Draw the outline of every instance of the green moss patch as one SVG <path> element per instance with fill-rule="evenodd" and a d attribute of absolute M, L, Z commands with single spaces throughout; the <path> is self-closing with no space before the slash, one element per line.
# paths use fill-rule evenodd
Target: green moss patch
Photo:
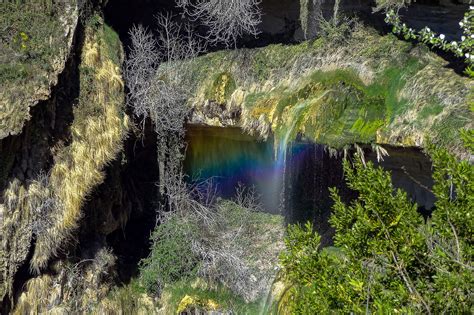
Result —
<path fill-rule="evenodd" d="M 224 72 L 217 75 L 213 81 L 212 85 L 209 89 L 207 93 L 207 98 L 215 101 L 221 104 L 225 104 L 230 98 L 230 97 L 236 88 L 236 84 L 234 79 L 231 74 L 227 72 Z"/>

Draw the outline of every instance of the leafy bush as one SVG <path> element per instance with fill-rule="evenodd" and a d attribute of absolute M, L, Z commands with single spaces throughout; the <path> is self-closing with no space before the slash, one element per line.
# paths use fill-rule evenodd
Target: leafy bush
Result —
<path fill-rule="evenodd" d="M 312 225 L 289 227 L 285 243 L 287 248 L 280 258 L 284 279 L 290 284 L 280 299 L 279 308 L 282 313 L 300 314 L 341 312 L 347 313 L 470 313 L 474 306 L 472 292 L 474 280 L 473 267 L 473 234 L 474 222 L 471 214 L 474 204 L 474 166 L 465 161 L 459 161 L 444 150 L 431 148 L 431 154 L 435 170 L 433 177 L 436 183 L 433 190 L 437 198 L 436 207 L 432 217 L 426 223 L 417 211 L 417 206 L 408 200 L 406 193 L 393 188 L 389 173 L 368 163 L 365 167 L 361 161 L 356 161 L 353 166 L 346 160 L 344 166 L 348 185 L 359 193 L 359 198 L 349 205 L 343 204 L 335 189 L 331 191 L 335 203 L 330 221 L 336 231 L 335 240 L 336 248 L 319 249 L 319 236 L 312 232 Z"/>
<path fill-rule="evenodd" d="M 174 216 L 165 223 L 160 225 L 153 231 L 152 238 L 152 247 L 150 256 L 142 261 L 140 271 L 140 278 L 143 285 L 149 292 L 158 293 L 162 290 L 165 284 L 172 284 L 179 280 L 186 279 L 196 276 L 199 261 L 197 256 L 193 253 L 190 240 L 194 239 L 197 232 L 197 226 L 184 223 L 178 216 Z"/>

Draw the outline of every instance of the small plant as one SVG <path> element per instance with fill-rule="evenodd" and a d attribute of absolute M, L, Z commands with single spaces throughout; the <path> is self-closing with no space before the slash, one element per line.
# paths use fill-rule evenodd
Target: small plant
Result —
<path fill-rule="evenodd" d="M 468 10 L 465 14 L 463 20 L 459 22 L 459 25 L 463 31 L 463 35 L 460 40 L 448 42 L 444 34 L 435 34 L 430 28 L 426 27 L 419 31 L 407 26 L 401 19 L 396 10 L 390 8 L 386 14 L 385 22 L 391 25 L 393 33 L 401 36 L 406 40 L 415 40 L 429 45 L 434 48 L 453 53 L 456 56 L 464 59 L 467 65 L 466 73 L 472 77 L 472 73 L 474 69 L 474 6 L 470 6 Z"/>

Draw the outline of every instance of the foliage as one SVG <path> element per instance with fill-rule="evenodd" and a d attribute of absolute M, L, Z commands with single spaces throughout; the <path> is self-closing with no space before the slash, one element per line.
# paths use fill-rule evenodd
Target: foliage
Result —
<path fill-rule="evenodd" d="M 474 204 L 474 166 L 465 161 L 459 161 L 444 150 L 431 147 L 431 155 L 433 160 L 435 185 L 433 191 L 437 197 L 436 208 L 431 219 L 425 222 L 417 210 L 416 204 L 410 202 L 405 193 L 392 187 L 390 173 L 357 159 L 352 166 L 349 161 L 345 161 L 344 168 L 348 185 L 359 193 L 359 197 L 349 205 L 344 204 L 334 188 L 331 193 L 335 203 L 330 221 L 335 230 L 335 248 L 319 249 L 319 236 L 312 232 L 312 225 L 289 227 L 285 243 L 287 248 L 280 258 L 284 278 L 289 284 L 279 303 L 280 313 L 288 314 L 329 313 L 333 312 L 352 313 L 470 313 L 474 306 L 472 287 L 474 280 L 473 268 L 472 211 Z"/>
<path fill-rule="evenodd" d="M 192 304 L 198 303 L 208 310 L 209 306 L 216 308 L 220 311 L 227 312 L 231 311 L 234 314 L 258 314 L 260 306 L 258 302 L 248 303 L 228 289 L 222 286 L 209 286 L 201 279 L 197 278 L 192 280 L 180 281 L 165 288 L 161 300 L 164 312 L 168 314 L 176 313 L 179 308 L 185 306 L 198 306 Z"/>
<path fill-rule="evenodd" d="M 152 242 L 151 254 L 141 262 L 140 275 L 140 280 L 149 293 L 158 293 L 164 288 L 165 284 L 172 284 L 179 280 L 184 280 L 189 279 L 197 275 L 197 270 L 199 258 L 192 250 L 190 240 L 195 239 L 198 231 L 198 227 L 191 223 L 187 224 L 177 217 L 173 217 L 165 223 L 160 225 L 154 230 L 151 238 Z"/>
<path fill-rule="evenodd" d="M 131 282 L 125 285 L 117 287 L 110 291 L 107 297 L 103 299 L 96 305 L 92 309 L 92 314 L 156 314 L 156 306 L 154 301 L 146 293 L 145 289 L 142 287 L 137 279 L 132 279 Z"/>
<path fill-rule="evenodd" d="M 277 260 L 276 254 L 279 250 L 283 233 L 282 217 L 259 212 L 255 205 L 249 204 L 249 199 L 245 197 L 237 203 L 226 201 L 221 201 L 213 204 L 188 207 L 186 211 L 171 213 L 154 231 L 152 249 L 150 256 L 142 261 L 141 274 L 141 281 L 150 293 L 161 293 L 168 285 L 173 285 L 178 281 L 186 282 L 193 277 L 198 276 L 205 280 L 208 285 L 212 287 L 221 286 L 248 302 L 261 298 L 274 273 L 273 267 Z"/>
<path fill-rule="evenodd" d="M 400 17 L 395 10 L 388 10 L 385 20 L 387 24 L 391 24 L 393 33 L 400 35 L 406 40 L 415 40 L 432 46 L 430 47 L 441 49 L 441 50 L 453 53 L 456 57 L 464 58 L 468 66 L 467 71 L 468 74 L 472 73 L 474 65 L 474 6 L 470 6 L 468 11 L 465 14 L 463 20 L 459 22 L 459 25 L 463 31 L 464 34 L 460 40 L 448 42 L 444 34 L 435 34 L 430 28 L 426 27 L 419 32 L 414 29 L 409 27 L 401 21 Z"/>

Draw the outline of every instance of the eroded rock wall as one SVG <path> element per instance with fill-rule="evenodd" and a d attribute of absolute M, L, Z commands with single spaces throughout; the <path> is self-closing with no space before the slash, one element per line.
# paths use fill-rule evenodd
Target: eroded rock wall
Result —
<path fill-rule="evenodd" d="M 228 51 L 210 54 L 189 62 L 193 78 L 200 78 L 191 84 L 189 103 L 194 109 L 192 119 L 196 123 L 224 126 L 238 126 L 265 137 L 272 131 L 278 140 L 287 141 L 301 133 L 314 142 L 338 148 L 355 143 L 377 143 L 398 146 L 410 146 L 423 147 L 429 139 L 461 156 L 467 156 L 459 136 L 459 128 L 473 128 L 474 117 L 471 108 L 473 82 L 451 70 L 446 62 L 422 45 L 414 45 L 399 40 L 393 35 L 381 36 L 366 27 L 359 27 L 348 37 L 328 40 L 323 38 L 293 46 L 273 45 L 261 49 Z"/>
<path fill-rule="evenodd" d="M 19 309 L 25 311 L 35 309 L 30 307 L 33 300 L 37 300 L 35 284 L 48 285 L 40 290 L 50 290 L 59 285 L 61 290 L 75 290 L 75 288 L 66 288 L 60 274 L 67 272 L 68 259 L 61 263 L 67 267 L 54 268 L 51 261 L 56 257 L 67 257 L 66 253 L 74 249 L 76 236 L 83 214 L 83 207 L 88 197 L 105 178 L 104 170 L 120 153 L 129 128 L 129 117 L 125 114 L 124 89 L 120 66 L 123 61 L 123 52 L 120 41 L 114 31 L 104 23 L 100 15 L 92 15 L 75 35 L 81 38 L 75 43 L 80 48 L 76 50 L 77 56 L 70 63 L 70 69 L 60 74 L 63 81 L 54 89 L 55 94 L 34 109 L 34 120 L 28 122 L 19 136 L 10 136 L 2 140 L 2 165 L 4 190 L 0 199 L 1 236 L 0 265 L 1 282 L 0 293 L 4 308 L 9 308 L 15 299 L 13 282 L 21 265 L 40 275 L 51 267 L 58 276 L 49 276 L 47 283 L 39 277 L 29 281 L 33 287 L 28 294 L 20 299 Z M 113 258 L 105 248 L 97 248 L 96 253 L 109 264 Z M 124 217 L 111 217 L 109 229 L 118 228 L 126 218 L 126 213 Z M 51 300 L 39 308 L 54 306 L 61 301 L 56 296 L 50 295 Z M 90 281 L 98 285 L 100 281 L 93 276 Z M 109 199 L 111 207 L 116 201 Z"/>
<path fill-rule="evenodd" d="M 77 0 L 65 0 L 54 4 L 46 2 L 9 2 L 2 4 L 0 13 L 2 30 L 0 54 L 0 61 L 2 65 L 0 76 L 2 87 L 0 91 L 0 139 L 20 133 L 26 121 L 31 118 L 30 108 L 49 98 L 53 87 L 57 84 L 59 76 L 63 71 L 71 51 L 78 22 L 79 9 Z"/>

